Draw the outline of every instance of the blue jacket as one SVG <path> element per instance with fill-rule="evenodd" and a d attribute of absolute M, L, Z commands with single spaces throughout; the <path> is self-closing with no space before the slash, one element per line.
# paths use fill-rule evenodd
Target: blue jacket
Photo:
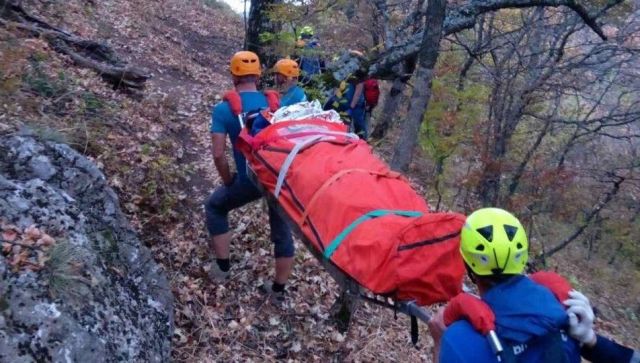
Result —
<path fill-rule="evenodd" d="M 560 330 L 568 324 L 568 318 L 563 307 L 549 290 L 542 286 L 535 283 L 525 276 L 517 276 L 489 290 L 482 298 L 490 306 L 496 317 L 496 332 L 506 349 L 511 349 L 521 362 L 532 363 L 540 361 L 545 348 L 534 342 L 535 338 L 542 337 L 551 332 Z M 478 332 L 466 321 L 458 321 L 451 325 L 445 332 L 442 338 L 439 362 L 444 363 L 494 363 L 498 361 L 492 351 L 486 338 Z M 563 347 L 566 355 L 571 363 L 580 363 L 580 350 L 578 342 L 562 333 Z"/>
<path fill-rule="evenodd" d="M 322 70 L 322 62 L 320 58 L 317 54 L 314 54 L 319 45 L 316 40 L 308 40 L 305 44 L 305 49 L 307 54 L 303 55 L 300 60 L 300 68 L 303 73 L 303 79 L 307 79 L 311 76 L 316 74 L 320 74 Z"/>

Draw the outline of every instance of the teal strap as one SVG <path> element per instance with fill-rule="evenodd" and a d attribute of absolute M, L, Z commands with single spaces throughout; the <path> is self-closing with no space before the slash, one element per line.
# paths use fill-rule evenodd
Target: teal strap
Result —
<path fill-rule="evenodd" d="M 366 221 L 375 218 L 392 214 L 405 217 L 418 217 L 423 215 L 423 213 L 416 211 L 394 210 L 379 209 L 366 213 L 355 220 L 349 225 L 335 238 L 331 242 L 324 252 L 324 258 L 330 258 L 335 251 L 344 240 L 357 226 Z"/>

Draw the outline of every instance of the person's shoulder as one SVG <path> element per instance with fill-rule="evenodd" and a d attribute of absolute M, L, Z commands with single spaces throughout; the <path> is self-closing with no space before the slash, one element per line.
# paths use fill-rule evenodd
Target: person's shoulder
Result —
<path fill-rule="evenodd" d="M 442 342 L 440 356 L 440 362 L 474 362 L 478 363 L 491 362 L 493 355 L 487 341 L 483 335 L 477 331 L 465 320 L 460 320 L 450 325 L 445 331 L 442 337 Z"/>
<path fill-rule="evenodd" d="M 444 333 L 443 337 L 447 337 L 451 339 L 459 339 L 468 337 L 471 339 L 480 338 L 482 341 L 482 336 L 468 321 L 464 320 L 459 320 L 448 326 Z"/>
<path fill-rule="evenodd" d="M 298 98 L 301 98 L 305 96 L 305 93 L 303 89 L 299 86 L 295 86 L 290 92 L 290 94 Z"/>

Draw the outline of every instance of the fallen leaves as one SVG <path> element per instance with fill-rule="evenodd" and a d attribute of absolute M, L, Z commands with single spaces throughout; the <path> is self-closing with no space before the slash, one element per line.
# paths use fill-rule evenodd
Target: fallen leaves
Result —
<path fill-rule="evenodd" d="M 37 271 L 43 268 L 48 260 L 47 252 L 50 247 L 55 244 L 55 240 L 49 235 L 42 231 L 34 225 L 32 225 L 22 230 L 16 226 L 5 222 L 0 222 L 0 226 L 2 241 L 2 254 L 7 258 L 15 273 L 24 270 Z"/>
<path fill-rule="evenodd" d="M 2 239 L 7 242 L 12 242 L 17 238 L 18 234 L 16 230 L 16 229 L 10 227 L 6 227 L 10 229 L 4 230 L 2 232 Z"/>

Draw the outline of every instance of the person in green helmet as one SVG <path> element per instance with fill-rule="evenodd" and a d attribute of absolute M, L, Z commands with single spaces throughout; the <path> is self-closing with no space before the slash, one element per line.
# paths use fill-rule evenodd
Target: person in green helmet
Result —
<path fill-rule="evenodd" d="M 483 208 L 469 215 L 461 232 L 460 250 L 471 280 L 477 285 L 481 299 L 491 310 L 495 316 L 495 332 L 504 349 L 500 357 L 503 362 L 541 363 L 546 362 L 561 363 L 565 362 L 580 363 L 580 342 L 564 333 L 569 326 L 569 318 L 563 306 L 548 288 L 535 282 L 523 274 L 528 258 L 528 240 L 524 229 L 519 220 L 507 211 L 496 208 Z M 477 363 L 492 363 L 498 360 L 488 340 L 466 320 L 459 320 L 448 326 L 442 335 L 436 324 L 430 323 L 430 330 L 436 344 L 436 358 L 439 362 L 454 363 L 472 362 Z"/>
<path fill-rule="evenodd" d="M 310 26 L 303 26 L 299 34 L 299 39 L 297 43 L 297 47 L 302 49 L 302 51 L 298 62 L 301 72 L 301 83 L 307 85 L 315 75 L 321 74 L 325 68 L 325 63 L 319 53 L 320 47 L 318 40 L 315 36 L 314 28 Z"/>

